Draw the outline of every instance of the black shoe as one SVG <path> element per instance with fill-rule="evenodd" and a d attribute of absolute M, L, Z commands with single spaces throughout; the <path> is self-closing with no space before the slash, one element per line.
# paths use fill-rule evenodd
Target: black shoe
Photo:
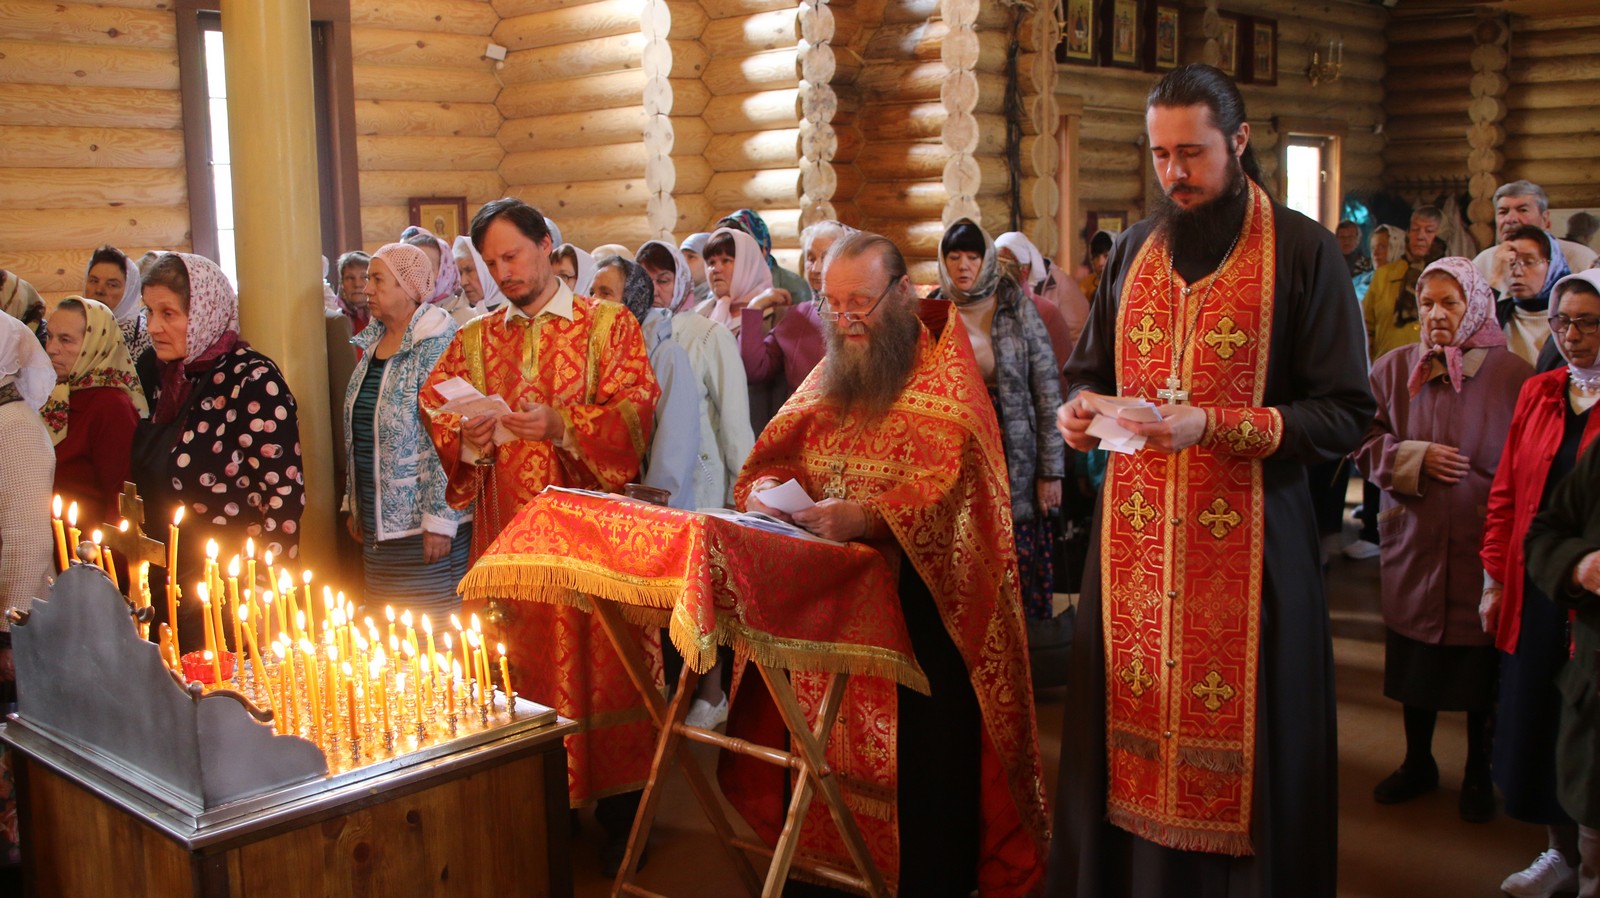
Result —
<path fill-rule="evenodd" d="M 1380 804 L 1396 804 L 1406 802 L 1436 790 L 1439 784 L 1437 765 L 1431 764 L 1424 768 L 1416 769 L 1403 764 L 1399 769 L 1374 787 L 1373 797 Z"/>
<path fill-rule="evenodd" d="M 1463 821 L 1471 823 L 1486 823 L 1496 816 L 1496 801 L 1492 780 L 1487 773 L 1469 773 L 1463 780 L 1459 802 L 1459 816 Z"/>
<path fill-rule="evenodd" d="M 628 841 L 628 834 L 624 833 L 619 836 L 608 836 L 600 848 L 600 864 L 603 875 L 608 878 L 613 879 L 618 875 L 626 852 Z M 641 851 L 636 871 L 641 871 L 645 868 L 648 858 L 648 842 Z"/>

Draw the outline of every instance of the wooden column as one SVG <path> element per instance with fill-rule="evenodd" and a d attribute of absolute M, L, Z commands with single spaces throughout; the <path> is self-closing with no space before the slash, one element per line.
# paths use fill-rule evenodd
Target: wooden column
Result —
<path fill-rule="evenodd" d="M 321 251 L 318 172 L 312 78 L 311 24 L 308 0 L 222 0 L 226 65 L 242 336 L 279 365 L 297 402 L 306 499 L 299 537 L 299 566 L 330 571 L 335 565 L 334 499 L 328 371 L 318 259 Z"/>
<path fill-rule="evenodd" d="M 1496 239 L 1493 194 L 1498 186 L 1503 157 L 1499 148 L 1506 138 L 1502 123 L 1508 111 L 1506 105 L 1509 26 L 1504 16 L 1483 17 L 1474 30 L 1475 47 L 1471 55 L 1473 74 L 1470 86 L 1473 99 L 1467 110 L 1472 123 L 1467 134 L 1470 151 L 1467 161 L 1470 201 L 1467 211 L 1473 236 L 1481 247 L 1489 245 Z"/>

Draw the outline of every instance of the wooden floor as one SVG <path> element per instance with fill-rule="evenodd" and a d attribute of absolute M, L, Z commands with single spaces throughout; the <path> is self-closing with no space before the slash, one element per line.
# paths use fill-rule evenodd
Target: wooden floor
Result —
<path fill-rule="evenodd" d="M 1544 847 L 1543 829 L 1500 817 L 1488 824 L 1463 823 L 1455 812 L 1465 744 L 1463 715 L 1442 715 L 1434 746 L 1443 776 L 1440 791 L 1404 806 L 1384 807 L 1372 802 L 1371 787 L 1396 767 L 1404 751 L 1399 707 L 1381 695 L 1383 652 L 1377 610 L 1377 561 L 1353 562 L 1338 558 L 1329 566 L 1330 603 L 1335 624 L 1340 748 L 1340 846 L 1339 895 L 1343 898 L 1493 898 L 1504 876 L 1527 865 Z M 697 807 L 677 776 L 668 794 L 640 885 L 668 896 L 733 896 L 741 893 Z M 577 895 L 586 898 L 609 895 L 611 885 L 597 873 L 598 829 L 587 815 L 575 841 L 573 861 Z M 1037 697 L 1041 747 L 1049 793 L 1053 797 L 1061 730 L 1063 691 L 1050 690 Z M 701 761 L 710 767 L 710 749 L 696 745 Z"/>

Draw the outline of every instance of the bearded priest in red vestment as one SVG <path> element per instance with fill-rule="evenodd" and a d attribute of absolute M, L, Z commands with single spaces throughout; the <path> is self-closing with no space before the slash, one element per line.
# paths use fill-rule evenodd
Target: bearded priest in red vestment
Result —
<path fill-rule="evenodd" d="M 1155 215 L 1118 238 L 1105 268 L 1086 328 L 1064 372 L 1074 390 L 1057 418 L 1065 440 L 1078 451 L 1093 450 L 1096 394 L 1146 398 L 1159 405 L 1160 422 L 1119 421 L 1145 443 L 1111 458 L 1101 495 L 1072 650 L 1049 894 L 1082 898 L 1197 896 L 1224 898 L 1335 896 L 1337 799 L 1332 650 L 1306 466 L 1339 458 L 1358 445 L 1376 409 L 1366 379 L 1364 327 L 1342 254 L 1328 228 L 1272 201 L 1260 185 L 1239 89 L 1215 67 L 1189 64 L 1165 76 L 1150 93 L 1146 117 L 1154 166 L 1165 193 Z"/>
<path fill-rule="evenodd" d="M 471 221 L 471 237 L 509 302 L 505 309 L 477 317 L 461 329 L 421 389 L 420 401 L 448 480 L 447 499 L 454 508 L 476 505 L 474 527 L 475 559 L 525 502 L 549 485 L 615 492 L 638 475 L 659 393 L 638 324 L 624 306 L 575 295 L 550 269 L 550 236 L 543 216 L 531 206 L 509 197 L 484 206 Z M 574 807 L 601 800 L 595 814 L 609 835 L 603 865 L 620 859 L 654 749 L 654 731 L 644 705 L 602 630 L 587 611 L 545 603 L 504 602 L 502 628 L 515 660 L 513 688 L 579 722 L 583 729 L 566 739 L 570 799 Z M 486 395 L 502 395 L 514 412 L 468 419 L 439 410 L 446 400 L 435 387 L 458 376 Z M 635 627 L 660 683 L 659 634 Z"/>
<path fill-rule="evenodd" d="M 1022 896 L 1040 880 L 1048 835 L 1023 619 L 1019 599 L 1004 457 L 996 420 L 963 327 L 945 302 L 930 302 L 920 322 L 904 260 L 892 242 L 864 232 L 836 242 L 826 262 L 819 315 L 824 321 L 828 354 L 762 433 L 741 474 L 735 495 L 742 505 L 783 518 L 750 494 L 794 477 L 819 502 L 791 519 L 824 539 L 865 541 L 882 552 L 898 570 L 900 604 L 918 662 L 929 679 L 930 696 L 882 679 L 856 675 L 850 680 L 827 753 L 877 866 L 901 896 Z M 725 754 L 720 778 L 731 801 L 770 843 L 783 825 L 787 771 Z M 775 744 L 783 732 L 765 690 L 753 681 L 733 703 L 728 733 Z M 848 856 L 828 813 L 813 802 L 803 833 L 800 859 L 849 870 Z M 808 714 L 814 715 L 826 678 L 797 672 L 790 676 Z"/>

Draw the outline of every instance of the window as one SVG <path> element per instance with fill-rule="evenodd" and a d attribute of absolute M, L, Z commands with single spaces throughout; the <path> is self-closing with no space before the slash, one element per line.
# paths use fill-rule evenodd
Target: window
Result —
<path fill-rule="evenodd" d="M 1347 128 L 1343 123 L 1317 120 L 1292 120 L 1280 118 L 1273 122 L 1280 135 L 1279 164 L 1279 182 L 1284 204 L 1332 229 L 1338 224 L 1342 194 L 1340 172 L 1341 144 Z"/>
<path fill-rule="evenodd" d="M 225 51 L 218 0 L 180 0 L 178 7 L 178 40 L 192 251 L 215 260 L 238 287 L 234 227 L 231 156 L 229 146 Z M 331 261 L 344 249 L 361 246 L 348 0 L 312 0 L 312 51 L 323 252 Z"/>

